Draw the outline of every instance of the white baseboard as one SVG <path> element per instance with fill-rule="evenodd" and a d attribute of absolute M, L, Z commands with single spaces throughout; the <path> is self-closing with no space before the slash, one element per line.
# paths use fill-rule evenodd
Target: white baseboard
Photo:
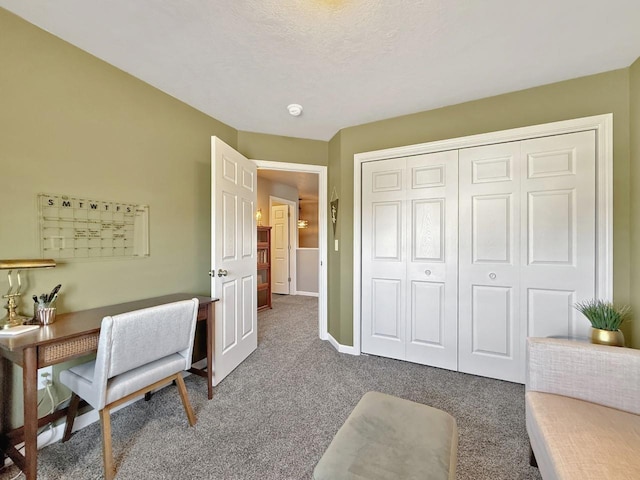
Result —
<path fill-rule="evenodd" d="M 64 433 L 66 422 L 64 422 L 54 427 L 53 428 L 54 435 L 51 437 L 51 431 L 43 431 L 38 437 L 38 448 L 40 448 L 50 444 L 61 440 Z M 72 432 L 80 430 L 94 423 L 99 421 L 99 416 L 98 411 L 92 409 L 82 414 L 77 416 L 74 421 Z M 115 412 L 132 404 L 135 402 L 143 399 L 144 395 L 134 398 L 111 410 L 111 413 Z M 43 437 L 43 442 L 41 446 L 41 437 Z"/>
<path fill-rule="evenodd" d="M 62 440 L 66 423 L 67 422 L 63 422 L 58 425 L 44 431 L 38 435 L 37 442 L 37 448 L 40 449 L 51 444 Z M 99 415 L 96 410 L 92 409 L 75 418 L 72 432 L 80 430 L 94 423 L 99 421 Z M 112 410 L 112 413 L 143 399 L 145 395 L 141 395 L 122 404 Z M 6 466 L 14 463 L 7 457 L 4 464 Z M 15 449 L 22 450 L 23 444 L 18 444 Z M 185 372 L 184 377 L 191 373 Z M 152 391 L 156 393 L 159 389 Z"/>
<path fill-rule="evenodd" d="M 360 352 L 357 351 L 355 347 L 343 345 L 337 342 L 337 340 L 329 333 L 327 333 L 327 339 L 329 342 L 338 352 L 353 355 L 360 355 Z"/>
<path fill-rule="evenodd" d="M 295 295 L 308 296 L 315 297 L 319 297 L 319 294 L 316 292 L 309 292 L 297 290 L 295 293 Z"/>
<path fill-rule="evenodd" d="M 37 436 L 37 448 L 40 449 L 51 444 L 62 440 L 64 433 L 66 422 L 63 422 L 58 425 L 44 431 Z M 97 410 L 91 410 L 81 415 L 77 416 L 74 422 L 73 428 L 73 432 L 77 431 L 99 421 L 99 416 Z M 112 412 L 117 411 L 145 397 L 141 396 L 131 400 L 113 409 Z M 4 463 L 4 467 L 14 464 L 9 457 L 6 457 Z M 22 450 L 24 444 L 15 445 L 17 450 Z"/>

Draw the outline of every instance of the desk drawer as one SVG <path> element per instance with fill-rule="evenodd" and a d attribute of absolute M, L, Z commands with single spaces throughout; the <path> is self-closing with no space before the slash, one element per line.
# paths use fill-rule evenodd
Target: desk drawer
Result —
<path fill-rule="evenodd" d="M 58 363 L 93 352 L 97 351 L 99 337 L 99 333 L 96 333 L 78 337 L 62 343 L 42 346 L 39 350 L 38 361 L 38 368 Z"/>

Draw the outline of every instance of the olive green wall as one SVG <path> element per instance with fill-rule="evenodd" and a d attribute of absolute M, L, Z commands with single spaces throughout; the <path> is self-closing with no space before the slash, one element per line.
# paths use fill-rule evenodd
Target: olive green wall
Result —
<path fill-rule="evenodd" d="M 334 248 L 334 240 L 339 239 L 342 231 L 341 223 L 344 217 L 340 203 L 335 233 L 329 213 L 327 221 L 328 249 L 327 255 L 328 259 L 328 311 L 328 333 L 340 342 L 345 336 L 341 331 L 341 323 L 348 327 L 348 321 L 341 322 L 341 306 L 340 302 L 341 296 L 340 259 L 340 251 L 336 252 Z M 331 202 L 335 191 L 335 196 L 340 197 L 342 188 L 341 173 L 341 132 L 338 132 L 329 143 L 328 189 L 327 203 Z"/>
<path fill-rule="evenodd" d="M 353 270 L 352 266 L 353 222 L 353 154 L 362 152 L 508 129 L 612 112 L 614 116 L 614 287 L 615 301 L 623 303 L 629 302 L 630 284 L 630 224 L 629 81 L 629 69 L 627 68 L 457 105 L 343 129 L 340 134 L 339 161 L 334 158 L 335 152 L 330 148 L 330 170 L 340 168 L 340 233 L 339 271 L 331 267 L 329 284 L 340 292 L 340 327 L 335 327 L 336 319 L 329 320 L 334 332 L 341 332 L 336 338 L 341 344 L 352 345 L 353 308 L 352 301 Z M 633 343 L 640 347 L 640 337 Z"/>
<path fill-rule="evenodd" d="M 209 265 L 210 209 L 210 136 L 217 135 L 232 146 L 236 145 L 236 131 L 113 67 L 0 9 L 0 30 L 3 34 L 0 50 L 0 161 L 4 186 L 0 191 L 3 224 L 8 227 L 0 229 L 1 257 L 6 258 L 39 257 L 36 210 L 36 195 L 43 192 L 75 195 L 79 197 L 150 204 L 150 258 L 122 261 L 107 260 L 63 263 L 53 270 L 28 273 L 34 283 L 28 291 L 48 290 L 57 283 L 63 283 L 59 304 L 61 310 L 79 309 L 178 291 L 209 292 L 209 279 L 201 265 Z"/>
<path fill-rule="evenodd" d="M 636 186 L 631 191 L 631 277 L 630 302 L 635 313 L 632 321 L 626 330 L 632 332 L 632 345 L 640 349 L 640 218 L 640 173 L 640 58 L 630 66 L 630 120 L 631 174 L 631 185 Z"/>
<path fill-rule="evenodd" d="M 205 294 L 210 293 L 210 280 L 207 274 L 210 264 L 210 138 L 213 134 L 250 157 L 279 161 L 327 165 L 328 143 L 324 142 L 241 132 L 206 115 L 0 8 L 0 161 L 3 184 L 0 195 L 3 226 L 0 230 L 0 258 L 39 258 L 36 197 L 38 193 L 53 193 L 150 205 L 150 257 L 146 259 L 62 262 L 54 269 L 27 273 L 26 295 L 48 291 L 59 282 L 63 284 L 58 305 L 60 313 L 181 291 Z M 21 424 L 21 372 L 14 368 L 11 425 Z M 0 290 L 8 288 L 5 277 L 0 277 Z"/>
<path fill-rule="evenodd" d="M 150 257 L 146 259 L 62 262 L 54 269 L 28 272 L 25 304 L 29 312 L 31 294 L 48 291 L 59 282 L 63 285 L 57 307 L 63 312 L 183 291 L 206 294 L 211 290 L 207 272 L 210 262 L 210 136 L 217 135 L 232 146 L 236 145 L 236 130 L 188 106 L 5 11 L 0 9 L 0 161 L 3 184 L 0 193 L 3 226 L 0 230 L 0 258 L 38 258 L 39 252 L 36 199 L 38 193 L 69 194 L 87 198 L 148 204 L 150 208 Z M 14 407 L 21 404 L 20 370 L 14 370 Z M 14 408 L 13 424 L 21 423 L 20 408 Z M 5 277 L 0 277 L 0 288 L 7 289 Z"/>
<path fill-rule="evenodd" d="M 239 131 L 238 136 L 237 147 L 238 151 L 248 158 L 252 159 L 317 165 L 326 166 L 328 163 L 328 143 L 323 141 L 254 133 L 251 132 Z"/>

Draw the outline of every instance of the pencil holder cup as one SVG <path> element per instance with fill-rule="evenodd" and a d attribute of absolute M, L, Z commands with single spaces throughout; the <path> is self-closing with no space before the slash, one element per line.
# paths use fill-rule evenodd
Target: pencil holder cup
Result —
<path fill-rule="evenodd" d="M 36 316 L 38 320 L 41 325 L 49 325 L 55 322 L 56 316 L 56 307 L 47 307 L 45 308 L 38 308 L 36 311 Z"/>

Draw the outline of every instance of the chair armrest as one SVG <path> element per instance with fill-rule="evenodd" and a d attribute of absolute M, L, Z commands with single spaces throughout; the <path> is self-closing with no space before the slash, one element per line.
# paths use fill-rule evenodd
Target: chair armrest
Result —
<path fill-rule="evenodd" d="M 640 350 L 627 348 L 596 345 L 584 342 L 546 338 L 537 338 L 529 337 L 527 341 L 527 364 L 526 387 L 527 391 L 537 391 L 572 397 L 640 415 Z"/>

